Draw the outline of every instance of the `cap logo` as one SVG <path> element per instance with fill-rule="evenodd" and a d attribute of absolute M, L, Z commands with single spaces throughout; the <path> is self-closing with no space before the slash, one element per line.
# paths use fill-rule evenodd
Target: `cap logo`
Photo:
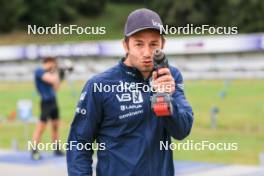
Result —
<path fill-rule="evenodd" d="M 162 27 L 162 25 L 158 22 L 157 22 L 152 19 L 152 22 L 153 26 Z"/>

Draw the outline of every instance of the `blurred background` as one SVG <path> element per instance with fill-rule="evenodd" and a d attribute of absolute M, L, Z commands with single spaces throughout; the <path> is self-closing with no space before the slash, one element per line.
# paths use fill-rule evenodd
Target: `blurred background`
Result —
<path fill-rule="evenodd" d="M 258 0 L 187 0 L 148 0 L 143 1 L 137 0 L 132 1 L 126 0 L 74 0 L 48 0 L 44 1 L 34 0 L 0 0 L 0 145 L 0 175 L 48 175 L 66 175 L 65 158 L 61 159 L 54 158 L 47 153 L 42 161 L 34 162 L 30 160 L 30 154 L 27 148 L 27 141 L 31 139 L 35 124 L 39 115 L 39 97 L 34 86 L 34 71 L 41 63 L 41 58 L 48 56 L 58 57 L 60 67 L 64 67 L 71 62 L 74 68 L 73 72 L 67 74 L 58 95 L 61 118 L 61 126 L 60 130 L 62 142 L 66 142 L 71 122 L 75 111 L 75 107 L 85 82 L 92 76 L 103 71 L 116 64 L 124 54 L 122 46 L 123 30 L 127 15 L 133 10 L 144 7 L 152 9 L 159 13 L 164 23 L 170 26 L 185 26 L 190 23 L 196 26 L 206 25 L 228 27 L 238 27 L 238 35 L 166 35 L 165 53 L 168 55 L 170 64 L 179 68 L 183 75 L 185 82 L 185 94 L 193 108 L 195 115 L 195 121 L 191 135 L 183 141 L 173 141 L 177 143 L 183 143 L 190 139 L 195 142 L 208 141 L 216 143 L 221 142 L 238 143 L 238 150 L 234 151 L 190 151 L 178 150 L 174 151 L 175 166 L 177 175 L 264 175 L 264 43 L 264 1 Z M 50 34 L 38 35 L 27 35 L 27 25 L 35 25 L 40 26 L 53 26 L 54 24 L 86 26 L 106 26 L 106 35 L 80 35 L 76 34 L 68 35 L 54 35 Z M 43 135 L 42 142 L 50 142 L 50 131 L 48 128 Z"/>

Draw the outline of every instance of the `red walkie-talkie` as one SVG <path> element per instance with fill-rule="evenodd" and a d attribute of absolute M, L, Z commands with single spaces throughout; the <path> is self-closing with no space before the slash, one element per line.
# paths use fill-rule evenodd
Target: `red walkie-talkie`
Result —
<path fill-rule="evenodd" d="M 154 93 L 151 99 L 151 106 L 156 116 L 161 117 L 168 116 L 172 115 L 173 111 L 173 107 L 171 103 L 171 97 L 169 93 L 164 93 L 156 92 L 158 93 Z M 157 77 L 163 76 L 159 74 L 159 69 L 164 68 L 168 68 L 168 61 L 164 53 L 159 49 L 155 49 L 157 50 L 154 50 L 153 58 L 154 66 L 154 71 L 158 72 L 157 73 Z"/>

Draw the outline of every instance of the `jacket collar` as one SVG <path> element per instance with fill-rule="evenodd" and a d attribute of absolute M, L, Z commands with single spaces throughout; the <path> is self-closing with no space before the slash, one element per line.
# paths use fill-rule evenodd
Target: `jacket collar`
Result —
<path fill-rule="evenodd" d="M 123 58 L 119 61 L 119 65 L 122 70 L 127 76 L 132 77 L 139 79 L 144 79 L 142 75 L 138 69 L 137 68 L 128 66 L 124 64 L 125 58 Z"/>

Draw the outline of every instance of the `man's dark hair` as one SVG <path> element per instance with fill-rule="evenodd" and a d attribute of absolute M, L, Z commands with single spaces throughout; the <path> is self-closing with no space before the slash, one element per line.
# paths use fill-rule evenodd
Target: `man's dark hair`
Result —
<path fill-rule="evenodd" d="M 52 62 L 56 62 L 56 58 L 52 57 L 46 57 L 44 58 L 43 59 L 43 63 Z"/>

